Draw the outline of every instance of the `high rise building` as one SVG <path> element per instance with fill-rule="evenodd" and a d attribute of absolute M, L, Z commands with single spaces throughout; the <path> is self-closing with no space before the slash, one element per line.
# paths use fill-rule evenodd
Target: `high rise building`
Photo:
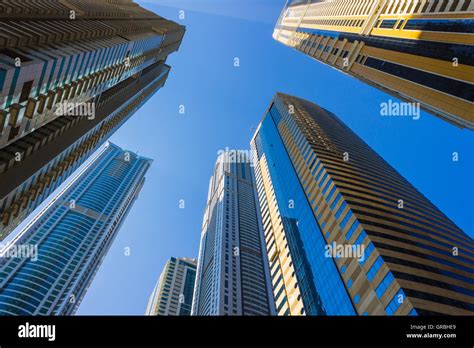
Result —
<path fill-rule="evenodd" d="M 196 268 L 197 262 L 193 259 L 172 257 L 166 264 L 164 268 L 149 300 L 145 315 L 176 316 L 187 316 L 191 314 L 191 310 L 196 273 Z"/>
<path fill-rule="evenodd" d="M 256 183 L 277 313 L 283 315 L 474 315 L 474 241 L 458 227 L 333 114 L 305 100 L 279 93 L 275 97 L 251 142 L 252 154 L 255 163 Z"/>
<path fill-rule="evenodd" d="M 78 167 L 149 98 L 165 83 L 170 69 L 165 63 L 168 55 L 178 49 L 184 33 L 184 27 L 160 17 L 140 7 L 129 0 L 53 0 L 35 1 L 27 0 L 19 2 L 3 2 L 0 9 L 0 183 L 0 241 L 6 237 L 11 231 Z"/>
<path fill-rule="evenodd" d="M 474 129 L 474 0 L 356 0 L 352 1 L 338 0 L 294 0 L 288 1 L 276 25 L 273 36 L 278 41 L 304 53 L 320 62 L 328 65 L 405 101 L 420 103 L 422 108 L 435 115 L 460 127 Z"/>
<path fill-rule="evenodd" d="M 0 254 L 0 315 L 69 315 L 75 313 L 106 254 L 139 193 L 144 183 L 144 177 L 152 161 L 122 149 L 112 144 L 104 144 L 68 183 L 12 241 Z M 34 250 L 26 254 L 28 248 Z"/>
<path fill-rule="evenodd" d="M 270 315 L 274 312 L 266 258 L 261 230 L 261 226 L 257 209 L 253 173 L 248 154 L 242 151 L 231 151 L 223 151 L 218 158 L 209 185 L 207 204 L 204 214 L 192 311 L 192 315 Z"/>

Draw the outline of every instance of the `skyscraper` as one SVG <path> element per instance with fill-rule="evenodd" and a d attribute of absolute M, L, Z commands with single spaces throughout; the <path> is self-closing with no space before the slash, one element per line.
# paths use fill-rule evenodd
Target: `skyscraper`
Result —
<path fill-rule="evenodd" d="M 215 165 L 214 172 L 210 180 L 207 204 L 204 214 L 192 311 L 192 315 L 268 315 L 274 312 L 266 258 L 261 230 L 261 226 L 257 211 L 253 174 L 248 154 L 241 151 L 224 151 L 219 156 Z"/>
<path fill-rule="evenodd" d="M 144 177 L 152 161 L 123 150 L 114 144 L 105 144 L 81 170 L 21 232 L 3 252 L 0 258 L 0 315 L 69 315 L 75 313 L 106 254 L 139 193 L 144 183 Z M 17 250 L 27 250 L 26 246 L 37 250 L 26 255 Z"/>
<path fill-rule="evenodd" d="M 172 257 L 166 264 L 164 268 L 149 300 L 145 315 L 159 315 L 166 316 L 170 315 L 177 316 L 186 316 L 191 314 L 191 310 L 196 273 L 196 266 L 197 262 L 193 259 Z"/>
<path fill-rule="evenodd" d="M 255 164 L 256 182 L 276 306 L 278 315 L 433 315 L 474 315 L 474 241 L 451 221 L 446 216 L 334 115 L 312 103 L 298 98 L 279 93 L 275 97 L 251 142 L 252 154 Z"/>
<path fill-rule="evenodd" d="M 170 69 L 165 63 L 168 55 L 178 49 L 184 33 L 183 27 L 145 10 L 129 0 L 104 1 L 87 0 L 5 2 L 0 8 L 0 121 L 0 229 L 0 241 L 4 238 L 145 102 L 165 83 Z"/>
<path fill-rule="evenodd" d="M 458 126 L 474 130 L 474 53 L 474 2 L 470 0 L 356 0 L 352 1 L 336 0 L 296 0 L 288 1 L 283 10 L 274 31 L 273 37 L 280 42 L 302 52 L 319 61 L 404 100 L 411 102 L 419 102 L 422 108 L 437 116 Z"/>

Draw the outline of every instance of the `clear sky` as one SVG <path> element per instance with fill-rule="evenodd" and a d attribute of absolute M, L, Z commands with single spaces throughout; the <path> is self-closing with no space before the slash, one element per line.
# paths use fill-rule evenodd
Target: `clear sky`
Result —
<path fill-rule="evenodd" d="M 380 116 L 380 104 L 394 98 L 318 62 L 273 40 L 272 35 L 273 27 L 285 2 L 281 0 L 146 0 L 138 2 L 149 10 L 186 26 L 187 30 L 181 48 L 167 60 L 172 69 L 167 82 L 110 140 L 123 147 L 155 160 L 147 176 L 147 181 L 82 303 L 77 314 L 119 314 L 144 315 L 149 296 L 167 259 L 172 256 L 197 258 L 203 212 L 207 196 L 208 183 L 218 151 L 227 147 L 234 149 L 247 149 L 252 135 L 275 93 L 279 91 L 310 100 L 335 113 L 376 151 L 436 205 L 462 229 L 473 236 L 474 224 L 473 204 L 474 184 L 471 176 L 474 170 L 474 132 L 459 129 L 424 112 L 419 120 L 408 118 L 389 118 Z M 459 152 L 459 162 L 452 162 L 452 152 Z M 240 58 L 240 67 L 234 67 L 234 58 Z M 185 115 L 179 113 L 179 105 L 185 105 Z M 181 198 L 185 203 L 185 209 L 178 208 Z M 179 19 L 179 10 L 184 10 L 185 18 Z M 126 257 L 124 250 L 129 246 L 131 255 Z"/>

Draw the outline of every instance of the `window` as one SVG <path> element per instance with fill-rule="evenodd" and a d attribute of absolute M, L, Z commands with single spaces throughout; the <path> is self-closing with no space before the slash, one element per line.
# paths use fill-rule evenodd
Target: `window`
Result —
<path fill-rule="evenodd" d="M 386 29 L 393 29 L 397 21 L 398 20 L 383 20 L 379 28 Z"/>
<path fill-rule="evenodd" d="M 368 246 L 364 253 L 364 257 L 359 259 L 359 263 L 362 265 L 365 264 L 365 263 L 372 253 L 372 252 L 375 248 L 373 243 L 371 241 Z"/>
<path fill-rule="evenodd" d="M 315 179 L 316 183 L 317 182 L 320 176 L 323 172 L 323 169 L 321 169 L 317 175 Z"/>
<path fill-rule="evenodd" d="M 322 185 L 322 184 L 325 180 L 328 175 L 328 173 L 326 172 L 320 181 L 318 185 L 320 188 Z"/>
<path fill-rule="evenodd" d="M 381 256 L 379 256 L 367 273 L 367 277 L 369 281 L 372 281 L 377 272 L 380 268 L 383 263 L 383 260 Z"/>
<path fill-rule="evenodd" d="M 333 210 L 341 198 L 342 197 L 340 193 L 338 193 L 335 199 L 331 205 L 330 207 L 332 211 Z"/>
<path fill-rule="evenodd" d="M 8 139 L 9 141 L 13 139 L 19 134 L 20 126 L 16 127 L 11 128 L 10 133 Z"/>
<path fill-rule="evenodd" d="M 390 272 L 389 272 L 382 281 L 376 289 L 375 291 L 378 297 L 381 298 L 384 294 L 387 289 L 391 284 L 394 280 L 394 277 L 392 273 Z"/>
<path fill-rule="evenodd" d="M 323 189 L 322 192 L 322 194 L 325 194 L 328 189 L 332 183 L 332 181 L 330 178 L 327 183 Z"/>
<path fill-rule="evenodd" d="M 342 213 L 347 204 L 346 204 L 345 200 L 341 205 L 339 209 L 338 210 L 335 215 L 337 219 L 338 217 L 339 219 L 339 217 Z"/>
<path fill-rule="evenodd" d="M 364 240 L 367 235 L 363 229 L 359 236 L 355 242 L 355 245 L 360 245 L 362 244 Z"/>
<path fill-rule="evenodd" d="M 27 100 L 28 99 L 32 88 L 33 82 L 33 80 L 32 80 L 24 83 L 22 89 L 20 96 L 19 103 L 21 103 Z"/>
<path fill-rule="evenodd" d="M 331 198 L 335 191 L 336 187 L 335 185 L 334 185 L 327 197 L 327 201 L 329 202 Z"/>
<path fill-rule="evenodd" d="M 351 210 L 348 210 L 347 214 L 346 215 L 340 225 L 342 230 L 345 226 L 352 215 L 353 215 Z"/>
<path fill-rule="evenodd" d="M 279 305 L 277 309 L 277 312 L 279 312 L 283 307 L 286 303 L 287 301 L 286 297 L 285 296 Z"/>
<path fill-rule="evenodd" d="M 399 290 L 393 297 L 385 309 L 386 313 L 389 315 L 393 315 L 399 307 L 403 302 L 405 298 L 405 294 L 402 289 L 399 289 Z"/>
<path fill-rule="evenodd" d="M 321 164 L 321 162 L 318 162 L 318 163 L 314 169 L 313 169 L 312 174 L 314 177 L 314 175 L 319 168 Z M 316 157 L 315 161 L 317 159 Z"/>
<path fill-rule="evenodd" d="M 1 68 L 0 69 L 0 92 L 2 91 L 6 75 L 6 70 Z"/>
<path fill-rule="evenodd" d="M 368 57 L 364 64 L 369 67 L 398 77 L 443 92 L 474 103 L 474 88 L 471 84 L 464 82 L 426 72 L 416 69 L 370 57 Z"/>
<path fill-rule="evenodd" d="M 360 225 L 358 220 L 355 220 L 346 234 L 346 239 L 349 240 L 352 236 L 354 232 L 357 228 Z"/>
<path fill-rule="evenodd" d="M 412 20 L 408 20 L 404 28 L 406 30 L 438 31 L 446 32 L 469 33 L 474 33 L 474 19 L 457 19 L 451 20 L 445 19 L 441 20 L 427 19 L 414 19 Z"/>

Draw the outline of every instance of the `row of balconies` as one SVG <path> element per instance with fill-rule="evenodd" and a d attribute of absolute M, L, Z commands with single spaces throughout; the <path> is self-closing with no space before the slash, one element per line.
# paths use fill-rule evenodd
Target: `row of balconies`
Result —
<path fill-rule="evenodd" d="M 131 112 L 136 108 L 139 104 L 161 81 L 157 81 L 154 85 L 150 87 L 138 96 L 114 117 L 110 121 L 103 124 L 97 132 L 88 139 L 55 167 L 46 174 L 39 180 L 27 191 L 23 194 L 1 214 L 1 221 L 5 227 L 11 222 L 11 219 L 17 216 L 21 210 L 27 209 L 29 203 L 34 201 L 54 182 L 63 174 L 85 154 L 94 149 L 99 140 L 105 137 Z M 103 76 L 109 76 L 111 72 L 101 72 Z M 47 105 L 48 99 L 46 99 L 43 104 Z M 101 77 L 94 77 L 93 79 L 97 78 L 102 81 Z"/>
<path fill-rule="evenodd" d="M 87 140 L 56 166 L 43 176 L 37 183 L 33 184 L 29 190 L 24 193 L 8 208 L 2 214 L 1 219 L 4 226 L 6 226 L 10 223 L 11 219 L 17 216 L 21 210 L 27 209 L 29 203 L 34 201 L 53 183 L 62 175 L 84 155 L 94 149 L 100 138 L 102 138 L 101 134 L 98 132 Z"/>
<path fill-rule="evenodd" d="M 36 115 L 45 115 L 40 124 L 35 125 L 34 128 L 40 127 L 47 121 L 57 117 L 54 112 L 54 106 L 67 100 L 72 102 L 74 98 L 78 98 L 85 97 L 85 93 L 96 94 L 95 89 L 102 84 L 121 75 L 126 68 L 123 62 L 112 67 L 107 68 L 89 75 L 48 92 L 47 94 L 41 94 L 36 98 L 29 98 L 26 103 L 16 103 L 10 106 L 8 114 L 4 111 L 0 111 L 0 132 L 2 132 L 5 122 L 6 116 L 9 115 L 8 120 L 8 125 L 13 128 L 17 126 L 18 121 L 23 118 L 34 119 Z M 138 57 L 131 61 L 129 69 L 134 68 L 136 64 L 140 62 Z M 15 139 L 13 138 L 8 142 L 10 143 Z"/>
<path fill-rule="evenodd" d="M 22 22 L 22 27 L 20 32 L 13 20 L 10 22 L 6 21 L 3 25 L 9 28 L 9 32 L 0 30 L 0 46 L 9 48 L 20 47 L 45 46 L 50 44 L 100 38 L 110 37 L 118 33 L 115 29 L 98 21 L 77 21 L 67 19 L 69 14 L 68 12 L 64 20 L 32 21 L 27 20 Z M 22 14 L 21 18 L 26 18 Z"/>

